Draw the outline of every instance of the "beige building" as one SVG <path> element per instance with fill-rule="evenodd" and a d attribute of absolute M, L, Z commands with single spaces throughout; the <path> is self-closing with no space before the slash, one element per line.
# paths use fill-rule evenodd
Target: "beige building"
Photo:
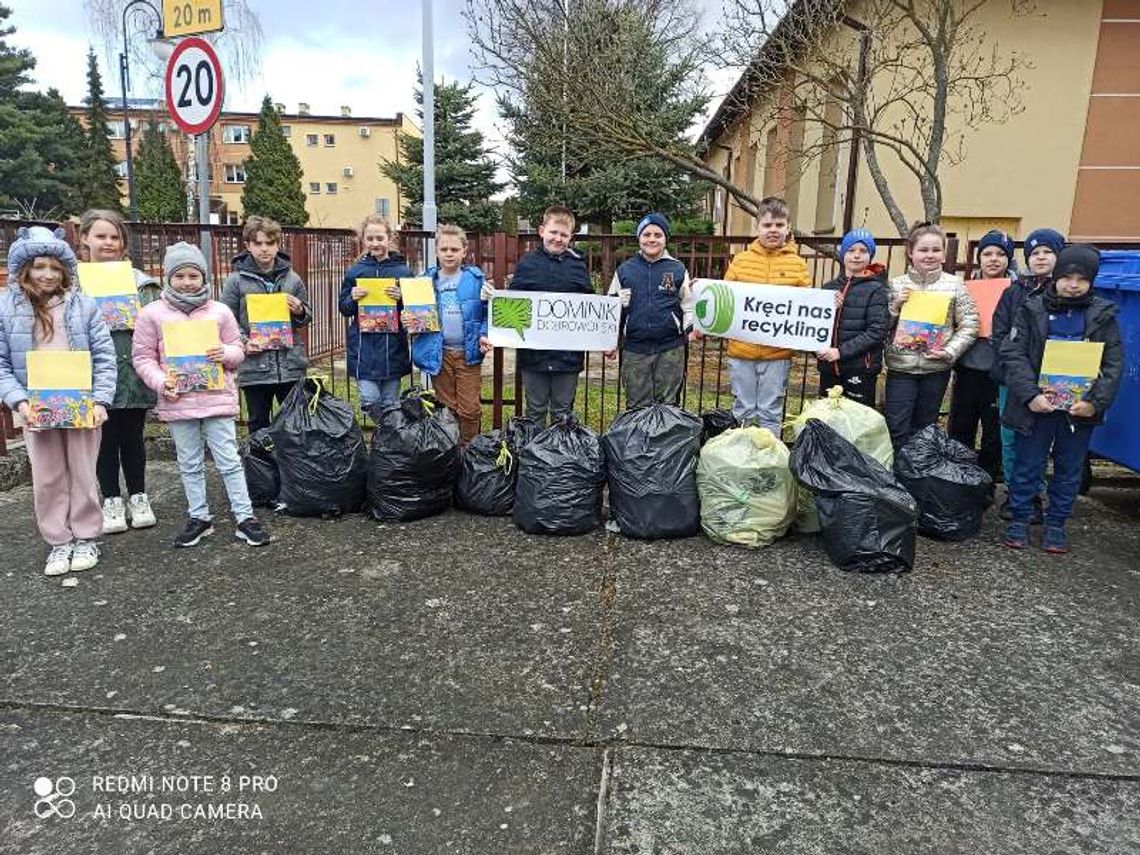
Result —
<path fill-rule="evenodd" d="M 1005 122 L 969 130 L 955 114 L 948 117 L 948 140 L 964 134 L 965 158 L 958 164 L 941 166 L 943 225 L 963 239 L 975 239 L 990 228 L 1005 228 L 1020 238 L 1037 226 L 1055 227 L 1076 240 L 1140 240 L 1140 22 L 1140 0 L 1037 0 L 1035 14 L 1014 17 L 1008 3 L 992 0 L 983 7 L 979 27 L 1004 52 L 1028 58 L 1033 65 L 1018 71 L 1023 110 Z M 877 235 L 897 234 L 860 152 L 849 194 L 850 143 L 822 147 L 822 124 L 804 120 L 793 103 L 782 121 L 771 121 L 767 97 L 788 98 L 786 91 L 751 99 L 729 97 L 713 116 L 700 137 L 707 150 L 706 163 L 755 195 L 784 195 L 789 201 L 795 226 L 804 234 L 842 234 L 846 212 L 854 226 L 865 226 Z M 893 153 L 879 146 L 881 166 L 908 221 L 923 218 L 918 182 Z M 720 189 L 709 200 L 719 233 L 746 234 L 753 230 L 749 216 Z M 859 33 L 838 23 L 832 36 L 834 49 L 858 56 Z M 843 12 L 858 22 L 862 2 L 843 3 Z M 795 0 L 788 15 L 805 5 L 805 0 Z M 837 122 L 843 107 L 833 106 Z"/>
<path fill-rule="evenodd" d="M 381 160 L 399 161 L 397 135 L 400 131 L 418 136 L 421 130 L 401 112 L 392 118 L 354 117 L 348 107 L 342 107 L 338 115 L 312 115 L 308 104 L 300 104 L 296 112 L 288 113 L 278 104 L 283 130 L 301 164 L 310 227 L 355 228 L 366 214 L 376 212 L 396 220 L 403 203 L 396 185 L 378 171 Z M 210 133 L 211 217 L 218 223 L 239 223 L 242 218 L 241 196 L 245 179 L 244 162 L 250 155 L 250 139 L 257 126 L 257 113 L 223 112 Z M 130 101 L 132 153 L 137 158 L 142 130 L 151 119 L 164 123 L 177 160 L 188 169 L 194 142 L 173 126 L 161 101 L 134 99 Z M 125 138 L 122 106 L 108 103 L 108 115 L 115 155 L 118 159 L 125 208 L 127 200 Z M 72 107 L 72 113 L 84 118 L 83 107 Z"/>

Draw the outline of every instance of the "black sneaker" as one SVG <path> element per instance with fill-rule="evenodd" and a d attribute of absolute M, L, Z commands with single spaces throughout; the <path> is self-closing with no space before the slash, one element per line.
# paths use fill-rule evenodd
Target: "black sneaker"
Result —
<path fill-rule="evenodd" d="M 235 534 L 237 538 L 245 540 L 248 545 L 255 547 L 266 545 L 272 540 L 271 535 L 261 522 L 255 517 L 249 517 L 238 524 Z"/>
<path fill-rule="evenodd" d="M 193 518 L 189 518 L 183 529 L 174 540 L 174 547 L 191 547 L 197 545 L 202 538 L 214 534 L 214 529 L 211 521 Z"/>

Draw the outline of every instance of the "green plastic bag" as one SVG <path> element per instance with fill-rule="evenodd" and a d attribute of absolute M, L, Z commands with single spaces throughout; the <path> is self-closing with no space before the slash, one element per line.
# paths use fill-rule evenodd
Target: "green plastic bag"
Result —
<path fill-rule="evenodd" d="M 808 420 L 813 418 L 821 420 L 858 449 L 891 471 L 893 466 L 893 449 L 885 419 L 877 410 L 842 396 L 842 387 L 836 386 L 829 389 L 827 397 L 815 400 L 805 407 L 791 423 L 794 437 L 798 439 Z M 800 485 L 798 496 L 798 505 L 795 523 L 797 530 L 803 533 L 813 533 L 821 531 L 813 494 L 807 489 Z"/>
<path fill-rule="evenodd" d="M 708 441 L 701 451 L 697 471 L 697 481 L 700 503 L 702 528 L 709 537 L 718 542 L 754 548 L 767 545 L 786 533 L 795 517 L 797 485 L 789 469 L 789 449 L 768 430 L 760 427 L 730 429 Z"/>

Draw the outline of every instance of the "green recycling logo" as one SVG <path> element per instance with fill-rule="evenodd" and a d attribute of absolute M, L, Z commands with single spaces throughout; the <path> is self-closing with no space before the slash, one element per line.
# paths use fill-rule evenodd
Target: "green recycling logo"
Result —
<path fill-rule="evenodd" d="M 731 286 L 722 282 L 718 282 L 705 287 L 696 305 L 696 316 L 707 333 L 717 335 L 725 333 L 732 324 L 734 316 L 736 300 Z"/>

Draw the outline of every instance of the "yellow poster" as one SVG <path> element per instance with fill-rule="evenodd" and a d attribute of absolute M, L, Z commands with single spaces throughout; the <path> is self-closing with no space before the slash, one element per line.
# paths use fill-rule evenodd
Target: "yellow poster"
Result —
<path fill-rule="evenodd" d="M 435 296 L 432 278 L 427 277 L 400 279 L 400 287 L 402 299 L 405 306 L 435 306 Z"/>
<path fill-rule="evenodd" d="M 95 428 L 95 406 L 92 394 L 92 361 L 89 351 L 40 351 L 27 352 L 28 401 L 30 416 L 27 425 L 31 430 Z"/>
<path fill-rule="evenodd" d="M 387 289 L 396 286 L 398 280 L 390 278 L 365 278 L 356 280 L 357 286 L 366 288 L 368 292 L 358 303 L 358 324 L 362 333 L 398 333 L 399 325 L 397 306 L 398 300 L 388 295 Z"/>
<path fill-rule="evenodd" d="M 414 333 L 439 332 L 440 326 L 432 278 L 424 277 L 401 279 L 400 284 L 403 307 L 401 318 L 407 332 Z"/>
<path fill-rule="evenodd" d="M 393 278 L 362 278 L 356 280 L 356 286 L 365 288 L 368 293 L 358 301 L 359 305 L 366 306 L 380 306 L 393 307 L 397 306 L 397 300 L 387 294 L 387 290 L 397 285 L 397 280 Z"/>
<path fill-rule="evenodd" d="M 220 340 L 217 322 L 213 318 L 162 323 L 162 333 L 164 349 L 166 357 L 187 356 L 200 356 L 205 354 L 207 350 L 220 346 Z"/>
<path fill-rule="evenodd" d="M 248 319 L 250 323 L 290 321 L 290 313 L 285 293 L 274 293 L 270 294 L 250 294 L 245 297 Z"/>
<path fill-rule="evenodd" d="M 912 292 L 902 307 L 900 314 L 900 321 L 910 321 L 941 326 L 947 322 L 951 300 L 955 294 L 948 292 L 916 291 Z"/>
<path fill-rule="evenodd" d="M 1047 340 L 1045 347 L 1041 369 L 1042 374 L 1095 378 L 1099 374 L 1104 346 L 1104 342 Z"/>
<path fill-rule="evenodd" d="M 101 263 L 79 263 L 78 270 L 81 290 L 94 299 L 108 328 L 113 331 L 133 329 L 140 307 L 140 301 L 134 278 L 134 273 L 129 261 Z"/>
<path fill-rule="evenodd" d="M 90 351 L 34 350 L 27 353 L 27 374 L 29 390 L 92 390 L 92 364 Z"/>

